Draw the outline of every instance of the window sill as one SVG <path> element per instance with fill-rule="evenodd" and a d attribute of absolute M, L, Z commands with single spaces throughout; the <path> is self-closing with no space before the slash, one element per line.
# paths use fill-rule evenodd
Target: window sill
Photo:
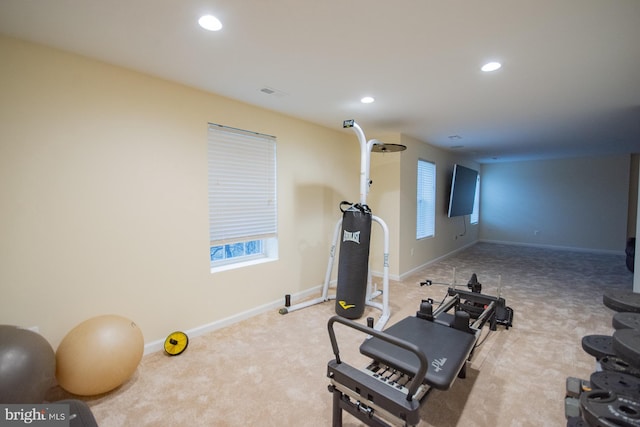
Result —
<path fill-rule="evenodd" d="M 279 259 L 276 257 L 263 257 L 261 258 L 248 260 L 240 262 L 237 262 L 211 267 L 211 274 L 245 267 L 271 262 Z"/>

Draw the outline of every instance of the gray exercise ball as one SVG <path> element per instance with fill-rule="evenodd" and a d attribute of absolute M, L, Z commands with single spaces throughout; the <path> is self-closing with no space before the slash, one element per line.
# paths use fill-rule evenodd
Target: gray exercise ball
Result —
<path fill-rule="evenodd" d="M 21 403 L 37 404 L 43 402 L 47 391 L 55 384 L 55 354 L 52 347 L 45 338 L 35 332 L 9 325 L 0 325 L 0 403 L 4 404 Z"/>

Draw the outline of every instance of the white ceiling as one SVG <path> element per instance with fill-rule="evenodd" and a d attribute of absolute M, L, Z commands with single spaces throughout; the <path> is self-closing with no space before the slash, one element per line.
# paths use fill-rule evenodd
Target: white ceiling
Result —
<path fill-rule="evenodd" d="M 401 132 L 435 145 L 468 153 L 480 162 L 640 152 L 640 0 L 206 0 L 0 0 L 0 33 L 60 48 L 339 129 L 344 119 L 355 119 L 368 135 Z M 217 15 L 225 27 L 219 32 L 208 32 L 197 26 L 197 18 L 206 13 Z M 491 75 L 478 70 L 488 60 L 499 60 L 504 67 Z M 377 101 L 366 106 L 358 101 L 367 94 Z M 263 87 L 275 90 L 275 94 L 264 94 Z"/>

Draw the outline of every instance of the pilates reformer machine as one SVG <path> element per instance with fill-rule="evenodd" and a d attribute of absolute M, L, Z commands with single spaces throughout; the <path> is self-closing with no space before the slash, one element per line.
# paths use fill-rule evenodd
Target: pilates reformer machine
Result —
<path fill-rule="evenodd" d="M 433 300 L 423 300 L 416 315 L 405 318 L 382 332 L 372 328 L 370 322 L 367 326 L 336 315 L 328 321 L 328 330 L 335 358 L 328 363 L 327 375 L 330 380 L 329 390 L 333 395 L 333 427 L 342 426 L 343 410 L 348 412 L 367 425 L 380 427 L 392 425 L 414 426 L 420 422 L 419 410 L 426 401 L 431 389 L 448 390 L 457 378 L 465 378 L 466 366 L 479 342 L 482 329 L 488 323 L 490 331 L 496 330 L 499 324 L 508 328 L 512 325 L 513 309 L 507 307 L 503 298 L 482 294 L 475 273 L 468 285 L 471 291 L 449 287 L 443 301 L 434 309 Z M 359 348 L 360 353 L 372 359 L 365 369 L 358 369 L 342 361 L 334 328 L 335 322 L 368 335 Z"/>

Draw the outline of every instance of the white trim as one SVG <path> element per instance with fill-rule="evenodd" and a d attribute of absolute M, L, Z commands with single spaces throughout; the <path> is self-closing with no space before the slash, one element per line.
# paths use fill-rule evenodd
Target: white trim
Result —
<path fill-rule="evenodd" d="M 416 170 L 417 181 L 416 194 L 416 239 L 418 240 L 435 237 L 436 197 L 436 182 L 437 176 L 436 163 L 422 158 L 418 158 Z"/>
<path fill-rule="evenodd" d="M 403 280 L 422 269 L 431 265 L 437 262 L 447 258 L 457 253 L 470 247 L 475 245 L 478 242 L 476 241 L 461 247 L 455 250 L 436 258 L 429 261 L 406 272 L 401 274 L 399 280 Z"/>
<path fill-rule="evenodd" d="M 249 266 L 261 264 L 278 260 L 277 257 L 262 256 L 258 258 L 253 258 L 243 261 L 233 261 L 232 257 L 229 262 L 225 264 L 214 266 L 216 267 L 211 267 L 210 271 L 212 274 L 215 273 L 231 270 L 239 268 L 243 268 Z"/>
<path fill-rule="evenodd" d="M 284 301 L 280 299 L 279 300 L 271 302 L 237 314 L 203 325 L 184 331 L 190 339 L 200 336 L 205 334 L 234 324 L 253 317 L 271 310 L 276 310 L 284 305 Z M 144 347 L 144 355 L 146 355 L 164 350 L 164 339 L 148 342 Z M 295 299 L 303 299 L 321 292 L 322 286 L 320 285 L 294 294 Z"/>
<path fill-rule="evenodd" d="M 551 245 L 506 241 L 490 240 L 480 239 L 478 242 L 493 244 L 499 244 L 517 246 L 531 247 L 545 249 L 563 250 L 566 251 L 582 252 L 598 254 L 619 255 L 626 255 L 624 250 L 619 251 L 611 250 L 588 248 L 574 247 Z"/>
<path fill-rule="evenodd" d="M 371 276 L 374 277 L 379 278 L 383 278 L 384 276 L 385 275 L 381 272 L 377 271 L 371 271 Z M 396 275 L 392 275 L 390 274 L 388 278 L 391 280 L 398 281 L 400 281 L 400 276 Z"/>
<path fill-rule="evenodd" d="M 396 275 L 388 277 L 392 280 L 400 281 L 422 269 L 437 262 L 447 258 L 480 242 L 485 243 L 530 247 L 592 253 L 608 254 L 613 255 L 625 255 L 625 251 L 616 251 L 571 247 L 548 245 L 522 243 L 505 241 L 485 240 L 482 239 L 461 247 L 453 251 L 429 261 L 407 272 L 403 273 L 399 276 Z M 280 308 L 284 305 L 282 300 L 277 300 L 231 316 L 203 325 L 184 331 L 191 338 L 193 338 L 223 328 L 253 317 L 271 310 L 275 310 Z M 292 295 L 292 300 L 300 300 L 321 293 L 323 286 L 319 285 Z M 144 355 L 164 350 L 164 338 L 145 344 L 144 349 Z M 372 276 L 382 277 L 381 273 L 371 271 Z"/>

